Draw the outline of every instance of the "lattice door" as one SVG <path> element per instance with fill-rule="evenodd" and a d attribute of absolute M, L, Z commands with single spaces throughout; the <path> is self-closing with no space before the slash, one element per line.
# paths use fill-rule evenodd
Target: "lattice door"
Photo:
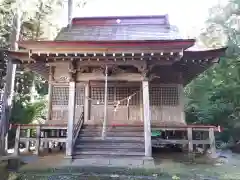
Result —
<path fill-rule="evenodd" d="M 63 120 L 67 121 L 68 117 L 68 110 L 67 112 L 68 107 L 69 91 L 69 87 L 67 86 L 53 86 L 52 97 L 52 110 L 51 119 L 54 120 Z"/>
<path fill-rule="evenodd" d="M 108 121 L 116 122 L 119 123 L 133 119 L 136 120 L 136 119 L 140 119 L 139 113 L 140 109 L 139 105 L 140 101 L 140 95 L 139 91 L 140 89 L 139 87 L 133 88 L 135 87 L 108 87 Z M 91 106 L 91 119 L 96 121 L 103 120 L 104 116 L 104 87 L 91 87 L 91 97 L 92 101 Z M 137 92 L 130 100 L 128 104 L 128 96 L 129 96 L 135 93 L 136 92 Z M 120 104 L 118 105 L 117 106 L 119 100 Z"/>
<path fill-rule="evenodd" d="M 76 102 L 75 118 L 75 122 L 77 122 L 77 120 L 81 117 L 81 113 L 82 113 L 84 109 L 85 95 L 85 90 L 84 85 L 77 85 L 76 88 L 76 99 L 75 104 Z"/>

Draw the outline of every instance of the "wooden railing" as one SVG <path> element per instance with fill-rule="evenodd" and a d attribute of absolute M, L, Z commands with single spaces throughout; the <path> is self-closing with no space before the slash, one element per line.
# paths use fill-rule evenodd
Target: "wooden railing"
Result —
<path fill-rule="evenodd" d="M 75 143 L 75 142 L 82 127 L 84 123 L 84 111 L 83 111 L 80 116 L 80 117 L 77 122 L 78 123 L 74 126 L 73 133 L 73 140 L 72 144 L 74 147 Z"/>
<path fill-rule="evenodd" d="M 41 143 L 47 143 L 51 142 L 64 143 L 66 142 L 66 135 L 60 135 L 65 133 L 67 129 L 67 125 L 65 124 L 40 124 L 42 125 L 36 124 L 12 124 L 10 125 L 12 128 L 16 128 L 16 132 L 14 148 L 14 154 L 17 155 L 19 154 L 19 147 L 20 143 L 24 143 L 26 145 L 26 149 L 28 150 L 30 149 L 30 145 L 31 143 L 35 144 L 35 148 L 36 154 L 39 154 Z M 53 136 L 49 135 L 49 131 L 58 131 L 56 132 L 58 133 Z M 31 136 L 31 132 L 35 130 L 34 136 Z M 23 132 L 24 132 L 25 136 L 22 136 Z"/>

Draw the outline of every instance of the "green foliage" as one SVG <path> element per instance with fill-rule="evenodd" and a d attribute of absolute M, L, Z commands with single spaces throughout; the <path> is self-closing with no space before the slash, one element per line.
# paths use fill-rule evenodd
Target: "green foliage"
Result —
<path fill-rule="evenodd" d="M 45 99 L 40 99 L 34 102 L 29 102 L 28 98 L 19 96 L 17 97 L 15 97 L 13 105 L 12 114 L 11 119 L 11 123 L 15 123 L 28 124 L 33 122 L 34 119 L 35 121 L 35 123 L 42 123 L 46 118 L 46 111 L 47 103 Z"/>
<path fill-rule="evenodd" d="M 46 81 L 41 77 L 39 75 L 29 71 L 28 72 L 20 73 L 16 74 L 15 88 L 15 92 L 13 105 L 12 114 L 10 121 L 13 123 L 31 123 L 35 121 L 35 123 L 41 123 L 45 119 L 46 111 L 46 106 L 44 98 L 48 91 L 48 85 Z M 29 40 L 48 39 L 57 34 L 58 28 L 56 21 L 57 15 L 60 11 L 62 7 L 61 0 L 32 0 L 30 1 L 22 0 L 19 2 L 23 3 L 23 7 L 20 9 L 23 14 L 20 32 L 20 40 Z M 0 0 L 0 46 L 6 48 L 10 47 L 10 39 L 12 31 L 13 25 L 13 21 L 17 8 L 19 8 L 16 0 Z M 5 84 L 3 78 L 6 71 L 6 62 L 1 62 L 1 69 L 3 73 L 1 77 L 1 84 Z"/>
<path fill-rule="evenodd" d="M 221 59 L 220 64 L 216 65 L 205 72 L 187 86 L 185 92 L 187 97 L 186 116 L 188 122 L 219 125 L 226 129 L 222 138 L 231 137 L 236 140 L 240 137 L 240 114 L 240 67 L 239 58 L 240 53 L 239 49 L 240 41 L 240 34 L 239 21 L 240 13 L 236 14 L 240 11 L 240 0 L 234 0 L 236 1 L 231 1 L 225 6 L 218 5 L 210 10 L 210 17 L 206 24 L 206 28 L 200 37 L 201 41 L 205 43 L 206 46 L 211 47 L 220 47 L 227 43 L 228 49 L 226 57 Z"/>

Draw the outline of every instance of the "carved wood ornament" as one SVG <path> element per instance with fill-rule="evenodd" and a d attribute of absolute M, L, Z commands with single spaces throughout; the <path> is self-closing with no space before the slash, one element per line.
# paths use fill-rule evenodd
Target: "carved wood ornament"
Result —
<path fill-rule="evenodd" d="M 146 80 L 151 81 L 156 78 L 161 78 L 152 73 L 152 69 L 156 66 L 153 64 L 148 64 L 147 61 L 143 61 L 145 62 L 141 64 L 136 64 L 134 65 L 138 70 L 141 74 L 143 78 L 143 80 Z"/>
<path fill-rule="evenodd" d="M 69 70 L 68 68 L 69 72 L 69 81 L 72 82 L 70 81 L 75 81 L 76 79 L 77 70 L 76 69 L 76 61 L 70 61 L 69 64 Z"/>

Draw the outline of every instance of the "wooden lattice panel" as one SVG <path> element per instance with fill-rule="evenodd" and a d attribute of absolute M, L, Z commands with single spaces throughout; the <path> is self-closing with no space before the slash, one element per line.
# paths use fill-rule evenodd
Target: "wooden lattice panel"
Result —
<path fill-rule="evenodd" d="M 105 102 L 104 101 L 104 93 L 105 95 L 104 87 L 91 87 L 91 99 L 94 101 L 91 103 L 96 104 L 97 104 L 97 100 L 98 101 L 101 103 Z M 113 102 L 114 100 L 114 87 L 108 87 L 108 102 Z"/>
<path fill-rule="evenodd" d="M 179 98 L 178 87 L 170 86 L 162 87 L 158 86 L 160 87 L 151 87 L 150 90 L 150 104 L 153 106 L 177 106 L 179 103 Z"/>
<path fill-rule="evenodd" d="M 140 87 L 133 87 L 129 88 L 129 95 L 131 95 L 135 93 L 137 93 L 133 96 L 132 97 L 130 101 L 129 105 L 136 106 L 134 105 L 139 105 L 140 103 L 140 93 L 141 95 L 140 91 Z"/>
<path fill-rule="evenodd" d="M 108 102 L 113 102 L 115 99 L 115 91 L 114 87 L 108 87 L 108 97 L 107 95 L 108 99 Z"/>
<path fill-rule="evenodd" d="M 85 93 L 84 87 L 83 86 L 79 86 L 79 88 L 77 85 L 76 90 L 76 105 L 84 105 Z"/>
<path fill-rule="evenodd" d="M 160 87 L 162 88 L 161 92 L 162 90 L 162 105 L 171 106 L 175 106 L 179 104 L 179 100 L 178 87 Z"/>
<path fill-rule="evenodd" d="M 104 88 L 102 87 L 91 87 L 91 99 L 102 102 L 104 102 Z M 97 103 L 93 102 L 91 103 L 95 104 Z"/>
<path fill-rule="evenodd" d="M 53 86 L 52 99 L 52 105 L 68 105 L 69 93 L 69 87 L 65 86 L 66 87 L 60 86 Z"/>
<path fill-rule="evenodd" d="M 129 88 L 125 87 L 116 87 L 116 101 L 122 100 L 125 98 L 129 96 Z M 127 105 L 127 99 L 124 100 L 125 101 L 121 101 L 120 105 Z"/>
<path fill-rule="evenodd" d="M 150 93 L 149 91 L 150 95 L 149 93 L 150 97 L 150 105 L 160 106 L 162 101 L 162 94 L 161 92 L 162 88 L 160 87 L 153 87 L 149 89 Z"/>

